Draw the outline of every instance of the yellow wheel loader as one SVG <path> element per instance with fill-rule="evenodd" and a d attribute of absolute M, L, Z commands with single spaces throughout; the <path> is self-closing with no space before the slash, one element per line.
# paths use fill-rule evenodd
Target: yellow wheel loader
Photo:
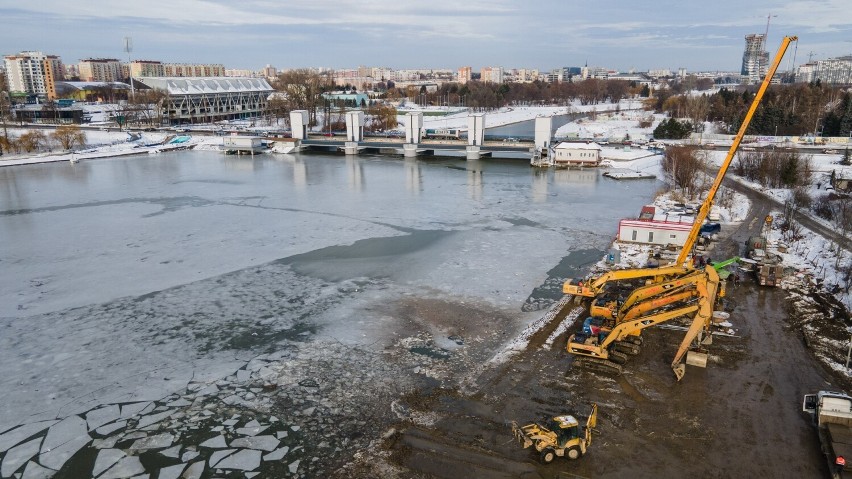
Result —
<path fill-rule="evenodd" d="M 592 442 L 592 432 L 596 426 L 598 409 L 597 404 L 593 404 L 591 413 L 586 421 L 586 425 L 581 427 L 578 420 L 572 415 L 554 416 L 545 427 L 535 423 L 520 427 L 516 422 L 512 423 L 513 433 L 524 448 L 534 447 L 539 454 L 540 461 L 548 465 L 557 457 L 565 457 L 571 460 L 576 460 L 586 453 Z"/>

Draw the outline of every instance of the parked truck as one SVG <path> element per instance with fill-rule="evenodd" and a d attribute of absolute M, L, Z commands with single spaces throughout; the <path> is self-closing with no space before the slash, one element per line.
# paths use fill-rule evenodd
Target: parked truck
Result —
<path fill-rule="evenodd" d="M 777 255 L 767 251 L 767 242 L 765 237 L 761 236 L 752 236 L 746 243 L 746 255 L 749 260 L 744 262 L 744 270 L 750 271 L 754 272 L 756 281 L 763 286 L 778 286 L 783 278 L 784 274 L 783 266 L 780 264 L 781 258 Z"/>
<path fill-rule="evenodd" d="M 852 397 L 844 393 L 828 391 L 821 391 L 817 393 L 805 395 L 803 402 L 803 411 L 808 412 L 812 417 L 817 429 L 822 451 L 826 457 L 833 478 L 852 477 L 848 471 L 852 468 Z M 838 457 L 844 458 L 838 462 Z M 845 464 L 838 467 L 838 463 Z"/>

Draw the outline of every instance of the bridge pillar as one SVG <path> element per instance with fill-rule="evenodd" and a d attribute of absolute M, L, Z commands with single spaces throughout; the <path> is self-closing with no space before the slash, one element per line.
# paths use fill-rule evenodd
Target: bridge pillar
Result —
<path fill-rule="evenodd" d="M 290 112 L 290 118 L 292 138 L 302 140 L 308 139 L 307 127 L 308 128 L 308 110 L 294 110 Z"/>
<path fill-rule="evenodd" d="M 344 153 L 347 155 L 356 155 L 358 154 L 358 150 L 359 142 L 355 141 L 346 141 L 344 144 Z"/>
<path fill-rule="evenodd" d="M 408 120 L 406 124 L 406 138 L 405 142 L 411 144 L 418 144 L 421 140 L 423 121 L 423 113 L 418 112 L 407 113 Z"/>
<path fill-rule="evenodd" d="M 363 140 L 364 136 L 363 132 L 364 130 L 364 113 L 361 111 L 352 111 L 346 113 L 346 119 L 347 141 L 352 142 L 359 142 Z"/>
<path fill-rule="evenodd" d="M 417 144 L 410 143 L 407 143 L 403 144 L 403 156 L 407 158 L 414 157 L 418 156 L 417 155 Z"/>
<path fill-rule="evenodd" d="M 535 149 L 539 151 L 546 152 L 551 145 L 553 129 L 552 130 L 553 121 L 552 117 L 545 117 L 541 116 L 535 118 Z"/>
<path fill-rule="evenodd" d="M 479 113 L 468 116 L 468 146 L 482 146 L 484 141 L 485 119 L 485 113 Z"/>
<path fill-rule="evenodd" d="M 479 160 L 481 157 L 481 151 L 479 146 L 470 146 L 470 145 L 466 147 L 466 160 Z"/>

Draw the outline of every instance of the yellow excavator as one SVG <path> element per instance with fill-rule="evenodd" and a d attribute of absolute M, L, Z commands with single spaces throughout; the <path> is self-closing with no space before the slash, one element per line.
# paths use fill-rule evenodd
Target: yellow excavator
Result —
<path fill-rule="evenodd" d="M 620 373 L 629 356 L 638 354 L 642 330 L 678 318 L 687 318 L 693 326 L 697 323 L 695 318 L 707 318 L 708 327 L 719 288 L 720 281 L 717 271 L 711 266 L 707 266 L 702 270 L 690 275 L 690 283 L 677 292 L 639 303 L 613 322 L 585 325 L 583 331 L 572 334 L 568 339 L 567 352 L 580 357 L 580 362 L 584 365 L 613 372 Z M 694 364 L 699 364 L 702 359 L 696 359 Z"/>
<path fill-rule="evenodd" d="M 591 298 L 600 294 L 608 283 L 615 281 L 620 281 L 644 278 L 656 282 L 685 273 L 685 268 L 681 266 L 668 266 L 666 267 L 660 267 L 637 269 L 626 269 L 609 271 L 592 280 L 586 281 L 582 279 L 570 279 L 563 284 L 563 293 L 581 297 L 587 297 Z"/>
<path fill-rule="evenodd" d="M 613 299 L 607 295 L 603 295 L 593 301 L 590 307 L 590 315 L 594 317 L 598 316 L 601 317 L 621 319 L 619 318 L 636 304 L 665 294 L 671 292 L 679 291 L 686 287 L 695 284 L 699 277 L 704 275 L 704 272 L 700 270 L 692 270 L 688 273 L 667 281 L 648 284 L 632 290 L 626 299 Z"/>
<path fill-rule="evenodd" d="M 571 279 L 563 285 L 563 293 L 592 298 L 603 292 L 609 282 L 631 279 L 646 278 L 646 284 L 632 291 L 628 298 L 633 298 L 630 305 L 595 302 L 602 313 L 616 320 L 612 327 L 603 327 L 594 335 L 586 331 L 569 336 L 567 352 L 580 356 L 583 361 L 620 372 L 627 356 L 622 349 L 632 342 L 639 344 L 637 339 L 643 329 L 677 318 L 687 316 L 691 323 L 671 365 L 679 382 L 685 375 L 684 357 L 687 364 L 705 367 L 707 357 L 700 346 L 708 344 L 711 338 L 708 332 L 716 300 L 722 292 L 718 273 L 711 265 L 697 271 L 688 260 L 719 187 L 755 113 L 790 43 L 799 39 L 793 35 L 784 38 L 769 69 L 709 190 L 706 198 L 699 209 L 689 234 L 674 264 L 658 268 L 630 269 L 609 272 L 585 283 Z M 670 309 L 675 303 L 695 299 L 696 304 Z M 687 288 L 695 288 L 692 296 L 685 295 Z M 662 312 L 644 314 L 662 308 Z M 677 281 L 688 276 L 688 281 Z M 667 291 L 662 285 L 670 285 Z M 689 349 L 697 349 L 691 354 Z"/>

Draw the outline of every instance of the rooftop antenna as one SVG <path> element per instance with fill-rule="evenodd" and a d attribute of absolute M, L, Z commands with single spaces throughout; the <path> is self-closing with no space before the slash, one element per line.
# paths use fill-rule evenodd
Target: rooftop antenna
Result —
<path fill-rule="evenodd" d="M 128 57 L 128 66 L 129 78 L 131 86 L 131 98 L 135 99 L 135 91 L 134 84 L 132 76 L 132 72 L 131 55 L 133 48 L 132 37 L 124 37 L 124 52 L 126 52 Z"/>

